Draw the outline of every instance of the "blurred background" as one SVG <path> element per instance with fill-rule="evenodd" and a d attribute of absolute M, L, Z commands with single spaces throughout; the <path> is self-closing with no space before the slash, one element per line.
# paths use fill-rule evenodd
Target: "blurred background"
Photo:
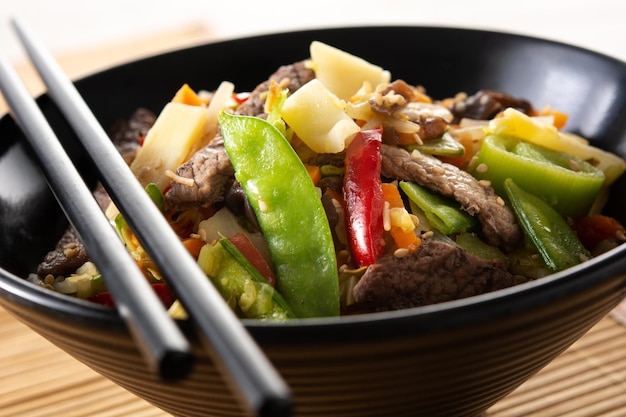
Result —
<path fill-rule="evenodd" d="M 180 0 L 165 2 L 138 0 L 79 1 L 73 0 L 3 0 L 0 10 L 0 49 L 18 62 L 23 56 L 8 23 L 10 16 L 19 16 L 37 29 L 57 55 L 72 54 L 132 41 L 141 42 L 136 52 L 141 54 L 176 46 L 170 43 L 177 35 L 186 34 L 188 39 L 200 41 L 228 38 L 266 32 L 326 26 L 369 24 L 406 24 L 474 27 L 521 33 L 563 41 L 626 59 L 626 49 L 624 19 L 626 4 L 621 0 L 528 0 L 520 2 L 508 2 L 500 0 L 484 0 L 473 2 L 462 0 L 318 0 L 310 2 L 277 0 L 243 1 Z"/>
<path fill-rule="evenodd" d="M 74 79 L 101 69 L 134 59 L 186 46 L 231 38 L 272 32 L 336 26 L 377 25 L 412 25 L 451 26 L 502 31 L 545 38 L 593 50 L 626 61 L 626 29 L 623 18 L 626 14 L 626 3 L 621 0 L 527 0 L 521 2 L 508 2 L 500 0 L 484 0 L 473 2 L 462 0 L 318 0 L 310 2 L 278 0 L 255 1 L 251 0 L 229 1 L 181 0 L 162 2 L 138 0 L 79 1 L 75 0 L 2 0 L 0 11 L 0 50 L 11 59 L 33 95 L 37 95 L 45 91 L 42 83 L 29 64 L 11 28 L 11 17 L 19 17 L 44 40 L 68 76 Z M 6 105 L 0 96 L 0 113 L 4 113 Z"/>

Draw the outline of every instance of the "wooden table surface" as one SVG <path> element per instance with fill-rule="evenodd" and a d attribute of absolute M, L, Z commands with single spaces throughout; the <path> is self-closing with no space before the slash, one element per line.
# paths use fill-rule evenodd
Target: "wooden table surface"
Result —
<path fill-rule="evenodd" d="M 167 416 L 167 414 L 101 376 L 60 350 L 0 308 L 0 417 L 62 417 Z M 509 396 L 489 410 L 486 417 L 558 417 L 563 416 L 586 417 L 626 417 L 626 328 L 621 323 L 621 308 L 604 319 L 567 351 Z M 140 39 L 81 54 L 57 58 L 68 74 L 75 77 L 143 55 L 210 40 L 213 34 L 207 28 L 199 26 L 163 34 L 157 38 Z M 44 91 L 41 83 L 28 65 L 17 62 L 17 68 L 34 95 Z M 6 104 L 0 100 L 0 115 L 6 110 Z"/>

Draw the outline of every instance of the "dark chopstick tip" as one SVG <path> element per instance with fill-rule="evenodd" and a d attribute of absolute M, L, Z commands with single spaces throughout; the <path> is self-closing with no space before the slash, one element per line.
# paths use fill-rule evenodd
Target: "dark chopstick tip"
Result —
<path fill-rule="evenodd" d="M 293 405 L 292 400 L 290 396 L 270 396 L 262 403 L 260 408 L 258 412 L 258 417 L 291 417 L 293 410 Z"/>
<path fill-rule="evenodd" d="M 193 355 L 187 352 L 175 351 L 167 352 L 160 361 L 159 366 L 158 373 L 163 379 L 173 381 L 182 379 L 188 376 L 191 372 L 195 361 Z"/>

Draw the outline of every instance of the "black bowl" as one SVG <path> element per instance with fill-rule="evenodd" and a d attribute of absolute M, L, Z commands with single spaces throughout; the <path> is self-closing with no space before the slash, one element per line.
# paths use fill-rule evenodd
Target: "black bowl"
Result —
<path fill-rule="evenodd" d="M 278 325 L 248 321 L 244 323 L 294 391 L 297 416 L 351 416 L 478 415 L 521 384 L 571 345 L 623 299 L 626 276 L 626 247 L 621 247 L 577 267 L 534 282 L 472 298 L 409 310 L 330 319 L 306 319 Z M 80 91 L 104 127 L 141 106 L 158 112 L 184 82 L 197 89 L 215 89 L 222 79 L 234 82 L 238 91 L 250 90 L 281 65 L 307 58 L 310 41 L 319 40 L 353 53 L 390 70 L 394 77 L 425 86 L 429 94 L 438 99 L 463 91 L 472 93 L 480 89 L 502 90 L 527 99 L 538 106 L 548 104 L 570 114 L 568 130 L 583 135 L 596 145 L 626 157 L 626 64 L 606 56 L 572 46 L 529 37 L 476 30 L 427 27 L 356 27 L 282 33 L 209 44 L 173 52 L 115 67 L 76 82 Z M 163 381 L 149 373 L 116 311 L 37 288 L 24 280 L 68 225 L 11 116 L 0 119 L 0 304 L 19 319 L 88 366 L 172 414 L 231 416 L 244 414 L 186 321 L 179 324 L 194 341 L 199 361 L 190 378 L 178 383 Z M 96 181 L 91 162 L 47 95 L 37 100 L 90 185 Z M 605 211 L 625 223 L 626 180 L 616 181 Z"/>

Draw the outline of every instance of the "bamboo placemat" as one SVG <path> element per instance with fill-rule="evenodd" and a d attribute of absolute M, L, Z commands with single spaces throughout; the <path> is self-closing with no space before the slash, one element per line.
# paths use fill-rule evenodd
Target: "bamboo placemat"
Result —
<path fill-rule="evenodd" d="M 18 321 L 0 307 L 0 417 L 113 417 L 117 416 L 152 417 L 169 415 L 104 378 L 59 349 Z M 485 417 L 626 417 L 626 328 L 619 323 L 626 323 L 626 304 L 604 319 L 563 354 L 518 389 L 487 412 Z M 184 29 L 97 49 L 59 58 L 60 64 L 72 78 L 140 56 L 210 40 L 213 36 L 209 28 L 199 25 L 191 25 Z M 43 91 L 43 86 L 31 68 L 25 64 L 19 64 L 18 69 L 34 95 Z M 0 96 L 0 115 L 7 110 Z"/>
<path fill-rule="evenodd" d="M 0 309 L 0 416 L 5 417 L 110 417 L 119 416 L 148 417 L 163 417 L 169 415 L 104 378 L 59 349 L 8 314 L 5 310 Z M 612 317 L 607 317 L 563 354 L 523 385 L 488 411 L 485 417 L 626 417 L 626 329 Z"/>

